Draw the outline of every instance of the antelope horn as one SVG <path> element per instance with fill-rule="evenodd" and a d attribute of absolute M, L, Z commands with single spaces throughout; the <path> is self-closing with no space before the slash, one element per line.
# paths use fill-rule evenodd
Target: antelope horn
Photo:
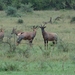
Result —
<path fill-rule="evenodd" d="M 38 26 L 37 24 L 36 28 L 40 27 Z"/>

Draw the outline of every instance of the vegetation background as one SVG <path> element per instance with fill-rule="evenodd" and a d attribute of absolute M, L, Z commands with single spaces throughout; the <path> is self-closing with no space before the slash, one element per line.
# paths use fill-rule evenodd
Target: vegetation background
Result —
<path fill-rule="evenodd" d="M 57 10 L 62 9 L 75 9 L 75 0 L 0 0 L 0 10 L 2 10 L 6 8 L 8 6 L 13 6 L 17 8 L 18 10 L 21 6 L 21 4 L 26 4 L 31 3 L 33 8 L 35 9 L 33 10 L 42 10 L 53 9 Z"/>
<path fill-rule="evenodd" d="M 0 0 L 0 28 L 3 28 L 5 33 L 4 32 L 5 36 L 2 43 L 0 40 L 0 75 L 22 75 L 43 75 L 75 75 L 75 38 L 75 9 L 75 0 Z M 47 22 L 51 19 L 49 18 L 52 17 L 52 23 L 48 23 L 45 30 L 49 32 L 53 32 L 57 33 L 59 38 L 58 40 L 58 44 L 53 47 L 53 46 L 50 45 L 53 43 L 49 42 L 49 49 L 47 50 L 44 49 L 43 39 L 42 37 L 41 30 L 39 29 L 37 29 L 37 34 L 33 42 L 33 46 L 31 48 L 28 44 L 28 41 L 22 41 L 20 45 L 19 46 L 15 46 L 17 37 L 13 34 L 12 36 L 11 34 L 11 30 L 12 32 L 13 27 L 17 28 L 17 30 L 28 31 L 32 31 L 31 27 L 34 25 L 36 26 L 39 25 L 43 24 L 43 22 Z"/>

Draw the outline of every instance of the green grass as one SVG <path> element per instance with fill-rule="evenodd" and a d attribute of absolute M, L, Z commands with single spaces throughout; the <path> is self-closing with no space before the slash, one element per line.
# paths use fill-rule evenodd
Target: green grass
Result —
<path fill-rule="evenodd" d="M 74 17 L 75 13 L 75 11 L 73 10 L 64 10 L 66 11 L 61 10 L 59 11 L 35 11 L 32 13 L 20 13 L 21 15 L 21 17 L 10 17 L 5 15 L 7 14 L 3 11 L 0 11 L 0 28 L 2 24 L 5 32 L 5 36 L 3 41 L 6 41 L 8 35 L 9 37 L 12 30 L 12 28 L 17 26 L 18 31 L 19 30 L 28 31 L 32 31 L 32 29 L 30 27 L 34 25 L 41 25 L 43 21 L 44 22 L 50 21 L 49 20 L 51 16 L 52 18 L 53 24 L 47 24 L 46 28 L 45 30 L 49 32 L 54 32 L 58 34 L 59 39 L 62 39 L 61 43 L 59 42 L 54 48 L 51 46 L 51 42 L 49 42 L 49 48 L 48 50 L 44 50 L 43 37 L 42 39 L 41 29 L 37 29 L 37 34 L 33 42 L 33 47 L 29 47 L 29 45 L 25 43 L 29 42 L 27 41 L 22 41 L 20 45 L 16 47 L 15 51 L 14 52 L 10 52 L 9 49 L 10 48 L 8 44 L 0 44 L 0 75 L 22 75 L 20 74 L 25 75 L 74 75 L 75 71 L 75 39 L 75 25 L 70 23 L 71 18 Z M 54 21 L 55 18 L 63 15 L 63 20 L 55 22 Z M 9 42 L 11 42 L 12 46 L 14 43 L 14 35 L 11 36 L 13 36 Z M 17 22 L 20 18 L 21 19 L 24 21 L 22 24 L 18 24 Z M 69 17 L 70 15 L 70 19 Z M 65 48 L 65 52 L 64 50 Z"/>
<path fill-rule="evenodd" d="M 23 74 L 30 75 L 35 75 L 35 74 L 39 75 L 39 74 L 43 75 L 47 74 L 48 75 L 62 75 L 60 74 L 68 75 L 72 75 L 70 74 L 74 75 L 75 73 L 75 65 L 70 61 L 65 61 L 67 62 L 60 60 L 62 61 L 50 61 L 46 60 L 48 61 L 39 61 L 35 62 L 35 61 L 25 63 L 23 62 L 14 62 L 14 63 L 18 64 L 21 69 L 21 71 L 1 71 L 0 74 L 2 75 L 6 74 L 4 75 L 10 75 L 8 74 L 15 75 L 21 75 L 19 74 L 25 75 Z M 11 62 L 7 62 L 9 63 L 13 63 L 13 62 L 12 60 Z M 24 65 L 23 66 L 23 67 L 20 66 Z M 3 60 L 3 62 L 4 62 L 4 61 Z M 2 62 L 2 64 L 3 64 L 3 63 Z M 23 70 L 22 71 L 22 69 L 23 69 Z"/>
<path fill-rule="evenodd" d="M 4 75 L 11 75 L 9 74 L 14 75 L 22 75 L 20 74 L 25 75 L 36 75 L 34 74 L 38 75 L 41 74 L 42 75 L 46 75 L 44 74 L 49 75 L 63 75 L 61 74 L 66 75 L 72 75 L 70 74 L 74 75 L 75 73 L 75 65 L 71 63 L 67 62 L 66 63 L 62 61 L 61 60 L 59 64 L 58 60 L 57 62 L 44 62 L 40 65 L 42 66 L 37 67 L 37 63 L 39 63 L 38 65 L 41 63 L 39 62 L 34 62 L 28 63 L 30 64 L 26 66 L 29 67 L 23 70 L 25 71 L 6 71 L 8 72 L 4 71 L 1 71 L 0 74 L 2 75 L 6 74 Z M 33 66 L 36 65 L 35 67 Z M 34 69 L 33 70 L 33 68 L 34 68 Z"/>

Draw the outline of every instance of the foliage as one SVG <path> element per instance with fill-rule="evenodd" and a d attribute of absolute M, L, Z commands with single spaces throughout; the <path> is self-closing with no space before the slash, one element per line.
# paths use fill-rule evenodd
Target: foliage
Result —
<path fill-rule="evenodd" d="M 74 16 L 75 11 L 74 10 L 64 11 L 57 11 L 51 10 L 53 11 L 34 11 L 34 13 L 33 14 L 29 14 L 25 15 L 22 13 L 24 16 L 21 17 L 21 19 L 25 20 L 25 22 L 26 26 L 22 25 L 20 25 L 16 24 L 16 20 L 17 22 L 20 18 L 8 17 L 4 15 L 3 11 L 1 12 L 0 13 L 2 18 L 0 19 L 1 25 L 4 25 L 5 31 L 5 36 L 3 41 L 6 41 L 6 34 L 10 34 L 8 32 L 12 33 L 11 32 L 11 29 L 17 25 L 17 29 L 22 29 L 24 31 L 33 31 L 28 27 L 32 26 L 31 27 L 36 24 L 36 25 L 40 25 L 43 21 L 49 21 L 50 16 L 52 16 L 52 18 L 59 16 L 60 14 L 64 14 L 65 18 L 65 23 L 64 21 L 61 25 L 61 21 L 59 24 L 48 24 L 45 30 L 52 32 L 54 32 L 58 34 L 58 38 L 59 36 L 62 40 L 59 41 L 57 45 L 54 46 L 54 48 L 51 46 L 50 45 L 48 50 L 45 50 L 44 47 L 43 38 L 41 32 L 41 31 L 39 28 L 37 31 L 36 37 L 33 43 L 32 47 L 29 48 L 29 45 L 26 43 L 29 41 L 24 40 L 17 46 L 14 52 L 12 51 L 8 52 L 10 48 L 9 45 L 7 47 L 7 43 L 4 45 L 0 44 L 0 75 L 26 75 L 24 74 L 31 75 L 51 75 L 69 75 L 75 75 L 75 40 L 75 35 L 73 34 L 75 31 L 75 25 L 71 25 L 66 17 L 68 15 L 70 15 L 70 17 Z M 14 43 L 14 37 L 10 38 L 12 39 L 8 39 L 9 44 L 10 43 Z M 16 42 L 17 37 L 15 35 L 15 44 Z M 71 58 L 70 60 L 70 56 L 72 54 Z M 48 42 L 51 43 L 52 45 L 52 42 Z M 27 48 L 26 46 L 27 44 Z"/>
<path fill-rule="evenodd" d="M 21 11 L 24 12 L 32 12 L 33 11 L 32 4 L 30 3 L 26 4 L 22 4 L 21 7 Z"/>
<path fill-rule="evenodd" d="M 0 71 L 18 71 L 19 69 L 18 70 L 18 65 L 14 63 L 5 62 L 1 64 L 0 67 Z"/>
<path fill-rule="evenodd" d="M 69 22 L 71 23 L 75 23 L 75 17 L 72 17 L 71 21 Z"/>
<path fill-rule="evenodd" d="M 15 8 L 19 9 L 21 5 L 21 0 L 12 0 L 12 6 L 17 7 Z"/>
<path fill-rule="evenodd" d="M 75 65 L 75 56 L 71 55 L 70 54 L 70 58 L 73 64 L 74 63 Z"/>
<path fill-rule="evenodd" d="M 9 6 L 8 6 L 6 10 L 7 15 L 11 16 L 15 16 L 17 12 L 17 9 L 15 7 Z"/>
<path fill-rule="evenodd" d="M 0 2 L 0 10 L 3 10 L 3 4 L 4 3 Z"/>
<path fill-rule="evenodd" d="M 6 9 L 6 7 L 11 5 L 17 8 L 18 10 L 21 6 L 21 4 L 25 4 L 23 5 L 30 3 L 32 4 L 32 6 L 35 10 L 39 10 L 52 9 L 57 9 L 55 10 L 64 9 L 75 9 L 75 0 L 0 0 L 0 5 L 1 3 L 0 7 L 1 11 L 5 6 Z"/>
<path fill-rule="evenodd" d="M 23 20 L 22 19 L 18 19 L 18 23 L 23 23 Z"/>
<path fill-rule="evenodd" d="M 69 51 L 68 44 L 63 41 L 60 39 L 58 43 L 58 49 L 63 51 L 64 52 L 68 52 Z"/>

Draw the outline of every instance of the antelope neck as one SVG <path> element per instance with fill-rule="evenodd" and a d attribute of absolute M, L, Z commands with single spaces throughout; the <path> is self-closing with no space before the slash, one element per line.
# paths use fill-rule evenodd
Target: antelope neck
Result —
<path fill-rule="evenodd" d="M 44 31 L 46 30 L 42 29 L 41 28 L 42 34 L 46 32 Z"/>
<path fill-rule="evenodd" d="M 44 29 L 40 29 L 42 30 L 42 33 L 43 37 L 44 37 L 46 33 Z"/>
<path fill-rule="evenodd" d="M 14 31 L 14 32 L 17 36 L 19 32 L 18 31 Z"/>

